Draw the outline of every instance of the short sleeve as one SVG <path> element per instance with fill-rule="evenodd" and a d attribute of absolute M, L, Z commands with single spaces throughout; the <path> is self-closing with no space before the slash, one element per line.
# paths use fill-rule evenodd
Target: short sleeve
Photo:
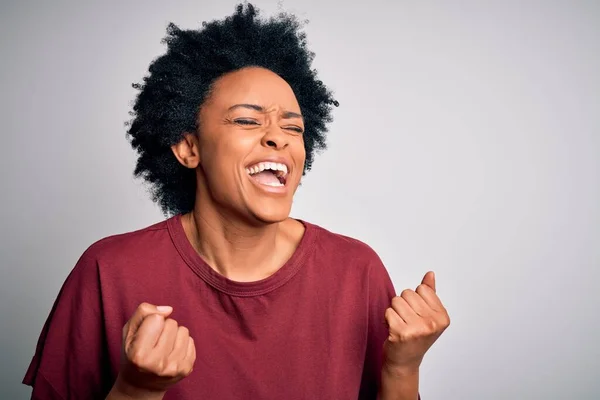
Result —
<path fill-rule="evenodd" d="M 104 399 L 112 387 L 104 329 L 101 297 L 97 262 L 89 248 L 80 259 L 65 281 L 56 299 L 40 335 L 34 356 L 22 382 L 32 387 L 32 400 Z"/>
<path fill-rule="evenodd" d="M 396 294 L 393 284 L 386 269 L 381 261 L 377 255 L 375 259 L 371 264 L 369 272 L 368 285 L 368 330 L 366 351 L 359 400 L 376 400 L 380 384 L 382 363 L 383 361 L 383 345 L 389 334 L 389 331 L 385 319 L 385 311 L 391 305 L 391 301 Z"/>

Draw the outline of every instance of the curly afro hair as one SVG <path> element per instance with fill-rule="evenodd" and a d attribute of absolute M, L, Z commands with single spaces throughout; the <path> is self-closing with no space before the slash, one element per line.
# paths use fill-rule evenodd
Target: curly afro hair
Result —
<path fill-rule="evenodd" d="M 195 171 L 182 166 L 172 153 L 171 146 L 179 142 L 187 132 L 198 132 L 198 113 L 216 79 L 228 73 L 247 67 L 263 67 L 281 76 L 293 89 L 303 114 L 305 126 L 304 140 L 306 152 L 305 173 L 310 170 L 316 151 L 324 149 L 328 123 L 332 121 L 331 113 L 333 106 L 339 106 L 332 94 L 317 77 L 317 71 L 311 68 L 314 54 L 307 49 L 306 37 L 296 17 L 285 13 L 266 19 L 261 18 L 257 9 L 251 4 L 239 4 L 234 14 L 222 20 L 204 22 L 199 30 L 183 30 L 171 23 L 167 29 L 167 36 L 162 40 L 167 46 L 167 52 L 150 63 L 149 73 L 141 83 L 132 86 L 139 91 L 130 114 L 132 118 L 127 124 L 128 128 L 127 136 L 138 157 L 134 175 L 143 178 L 149 185 L 153 201 L 157 203 L 165 215 L 183 214 L 192 210 L 195 202 L 196 182 Z"/>

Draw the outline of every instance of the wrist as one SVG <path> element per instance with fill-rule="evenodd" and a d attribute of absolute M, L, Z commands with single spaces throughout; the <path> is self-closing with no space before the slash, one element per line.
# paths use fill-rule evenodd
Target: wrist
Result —
<path fill-rule="evenodd" d="M 114 396 L 115 399 L 130 400 L 162 400 L 166 392 L 164 391 L 151 390 L 143 388 L 138 387 L 127 382 L 120 376 L 118 376 L 116 381 L 111 392 Z"/>
<path fill-rule="evenodd" d="M 384 363 L 382 370 L 382 374 L 388 377 L 393 378 L 408 378 L 418 376 L 419 374 L 420 364 L 414 365 L 395 365 Z"/>
<path fill-rule="evenodd" d="M 378 400 L 415 400 L 419 399 L 419 365 L 403 365 L 401 366 L 388 364 L 384 364 L 381 373 L 381 388 L 379 392 Z"/>

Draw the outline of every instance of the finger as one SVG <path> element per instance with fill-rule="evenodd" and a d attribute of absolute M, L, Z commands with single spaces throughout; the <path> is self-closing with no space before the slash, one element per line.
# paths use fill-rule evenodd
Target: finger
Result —
<path fill-rule="evenodd" d="M 150 350 L 155 347 L 162 332 L 165 324 L 165 320 L 163 316 L 159 314 L 151 314 L 144 319 L 136 332 L 129 336 L 126 340 L 129 342 L 127 348 L 143 349 Z"/>
<path fill-rule="evenodd" d="M 195 363 L 196 357 L 196 350 L 194 341 L 192 337 L 190 337 L 188 341 L 187 351 L 185 360 L 189 363 L 190 368 L 190 372 L 192 371 Z"/>
<path fill-rule="evenodd" d="M 441 301 L 435 292 L 429 285 L 422 284 L 417 287 L 416 292 L 428 305 L 432 310 L 437 311 L 441 311 L 445 309 Z"/>
<path fill-rule="evenodd" d="M 194 343 L 193 338 L 189 337 L 184 345 L 185 347 L 185 356 L 180 364 L 182 372 L 187 377 L 193 370 L 196 358 L 196 352 Z"/>
<path fill-rule="evenodd" d="M 405 299 L 400 296 L 392 298 L 392 307 L 395 312 L 408 324 L 414 323 L 416 321 L 420 319 L 420 317 L 412 308 Z"/>
<path fill-rule="evenodd" d="M 430 316 L 433 311 L 423 298 L 417 293 L 409 289 L 405 289 L 401 294 L 401 297 L 405 299 L 406 301 L 415 312 L 417 314 L 422 317 Z"/>
<path fill-rule="evenodd" d="M 129 335 L 133 334 L 138 330 L 144 319 L 148 316 L 152 314 L 159 314 L 164 317 L 168 317 L 173 310 L 171 306 L 157 306 L 144 302 L 138 306 L 133 314 L 128 321 L 124 330 L 125 335 Z"/>
<path fill-rule="evenodd" d="M 181 341 L 181 347 L 183 350 L 180 357 L 180 363 L 183 375 L 188 376 L 192 371 L 194 366 L 195 360 L 195 348 L 193 338 L 188 335 L 185 339 Z M 178 347 L 178 345 L 175 346 Z"/>
<path fill-rule="evenodd" d="M 194 339 L 191 337 L 190 336 L 188 343 L 188 347 L 186 355 L 186 358 L 192 361 L 192 365 L 195 361 L 196 357 L 196 351 Z"/>
<path fill-rule="evenodd" d="M 173 350 L 177 336 L 178 324 L 175 320 L 169 318 L 165 320 L 165 324 L 162 332 L 156 344 L 155 349 L 157 355 L 163 355 L 165 358 L 169 356 Z"/>
<path fill-rule="evenodd" d="M 435 274 L 433 271 L 428 271 L 425 275 L 422 281 L 422 284 L 429 286 L 435 293 L 436 289 Z"/>
<path fill-rule="evenodd" d="M 392 307 L 388 307 L 390 308 L 386 309 L 385 316 L 386 322 L 388 326 L 389 330 L 389 339 L 393 341 L 393 333 L 398 333 L 404 329 L 408 325 L 397 313 Z"/>
<path fill-rule="evenodd" d="M 183 326 L 179 326 L 177 330 L 176 335 L 175 341 L 171 355 L 172 358 L 181 361 L 185 359 L 187 352 L 188 348 L 188 344 L 190 337 L 188 328 Z"/>

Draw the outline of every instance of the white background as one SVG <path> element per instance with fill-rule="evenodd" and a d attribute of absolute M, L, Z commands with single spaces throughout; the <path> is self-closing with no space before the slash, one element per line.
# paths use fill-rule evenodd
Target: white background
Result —
<path fill-rule="evenodd" d="M 428 354 L 421 369 L 423 399 L 600 399 L 600 296 L 598 288 L 600 252 L 600 1 L 388 1 L 286 0 L 283 8 L 311 21 L 306 29 L 321 79 L 335 91 L 339 104 L 329 138 L 330 149 L 318 157 L 296 198 L 293 215 L 370 243 L 385 261 L 398 291 L 416 285 L 428 268 L 437 271 L 439 293 L 450 312 L 453 324 Z M 124 123 L 135 92 L 129 84 L 142 80 L 150 61 L 165 50 L 160 41 L 170 20 L 185 28 L 197 28 L 201 22 L 231 14 L 236 3 L 225 1 L 138 1 L 119 2 L 3 1 L 0 7 L 0 108 L 1 136 L 0 339 L 0 398 L 25 399 L 30 390 L 20 384 L 45 319 L 65 277 L 86 247 L 102 237 L 143 227 L 164 218 L 132 175 L 135 157 L 126 140 Z M 255 2 L 267 15 L 277 11 L 276 1 Z"/>

